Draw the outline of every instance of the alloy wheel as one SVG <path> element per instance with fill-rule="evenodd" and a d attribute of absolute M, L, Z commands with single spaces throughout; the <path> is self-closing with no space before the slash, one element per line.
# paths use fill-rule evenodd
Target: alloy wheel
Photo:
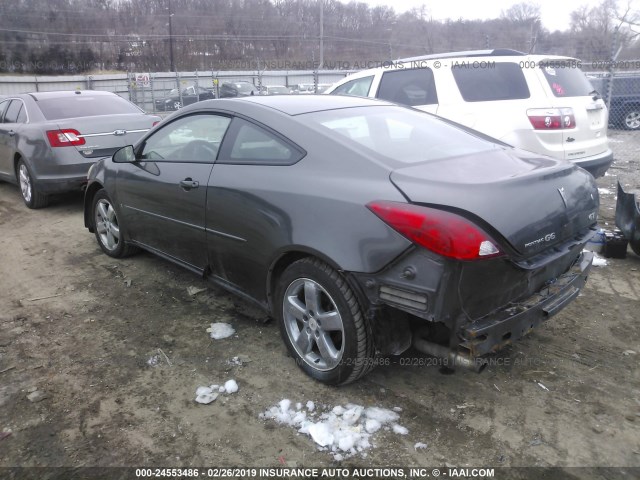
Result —
<path fill-rule="evenodd" d="M 115 210 L 109 201 L 105 199 L 101 199 L 96 203 L 95 214 L 95 225 L 100 241 L 105 248 L 110 251 L 114 251 L 118 247 L 120 240 L 120 230 Z"/>

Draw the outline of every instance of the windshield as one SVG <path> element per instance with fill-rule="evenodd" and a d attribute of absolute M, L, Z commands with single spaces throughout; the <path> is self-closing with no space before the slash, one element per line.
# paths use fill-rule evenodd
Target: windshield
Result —
<path fill-rule="evenodd" d="M 325 132 L 329 131 L 338 135 L 360 149 L 385 157 L 389 160 L 407 163 L 415 163 L 477 153 L 493 149 L 495 144 L 487 138 L 483 138 L 433 117 L 426 113 L 406 108 L 391 106 L 376 106 L 339 109 L 305 114 L 309 125 Z"/>
<path fill-rule="evenodd" d="M 116 95 L 100 96 L 93 96 L 83 93 L 79 95 L 40 99 L 37 103 L 45 118 L 49 120 L 105 115 L 142 113 L 140 109 L 128 101 Z"/>
<path fill-rule="evenodd" d="M 242 92 L 248 92 L 253 90 L 254 89 L 253 85 L 245 83 L 238 83 L 240 84 L 236 84 L 237 89 Z"/>

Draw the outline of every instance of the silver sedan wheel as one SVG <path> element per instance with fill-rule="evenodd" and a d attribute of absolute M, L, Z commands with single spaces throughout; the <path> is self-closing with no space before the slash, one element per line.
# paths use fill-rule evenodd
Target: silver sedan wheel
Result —
<path fill-rule="evenodd" d="M 640 110 L 633 110 L 626 115 L 624 120 L 626 128 L 630 130 L 636 130 L 640 128 Z"/>
<path fill-rule="evenodd" d="M 19 168 L 19 181 L 22 195 L 24 199 L 27 203 L 31 201 L 32 195 L 32 184 L 28 169 L 24 163 L 22 163 Z"/>
<path fill-rule="evenodd" d="M 110 251 L 114 251 L 118 247 L 120 240 L 120 230 L 115 210 L 108 200 L 104 199 L 100 199 L 96 204 L 95 211 L 95 220 L 96 230 L 99 236 L 100 241 L 105 248 Z"/>
<path fill-rule="evenodd" d="M 344 351 L 344 329 L 342 317 L 334 301 L 326 290 L 319 284 L 313 280 L 306 278 L 299 278 L 292 282 L 286 290 L 283 305 L 283 315 L 285 330 L 297 354 L 308 364 L 317 370 L 326 371 L 335 368 L 341 361 Z"/>

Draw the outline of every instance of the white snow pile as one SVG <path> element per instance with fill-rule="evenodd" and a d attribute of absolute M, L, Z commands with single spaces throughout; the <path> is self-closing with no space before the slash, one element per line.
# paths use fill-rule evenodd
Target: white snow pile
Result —
<path fill-rule="evenodd" d="M 330 411 L 321 412 L 316 410 L 316 405 L 310 401 L 306 403 L 306 410 L 301 403 L 293 405 L 290 399 L 284 399 L 260 415 L 260 419 L 269 419 L 296 429 L 300 433 L 309 435 L 318 446 L 320 450 L 328 451 L 333 455 L 334 459 L 339 461 L 360 454 L 366 456 L 366 450 L 372 448 L 372 435 L 382 429 L 403 435 L 409 433 L 406 428 L 396 423 L 400 415 L 394 411 L 377 407 L 365 407 L 350 403 L 343 406 L 335 406 Z"/>
<path fill-rule="evenodd" d="M 601 195 L 609 195 L 613 193 L 610 189 L 606 188 L 598 188 L 598 193 Z"/>
<path fill-rule="evenodd" d="M 600 257 L 594 253 L 594 256 L 592 264 L 594 267 L 607 266 L 608 264 L 607 260 L 604 258 Z"/>
<path fill-rule="evenodd" d="M 237 392 L 239 387 L 235 380 L 231 379 L 226 382 L 223 386 L 216 385 L 216 384 L 208 386 L 201 386 L 196 389 L 196 397 L 195 402 L 203 404 L 209 404 L 216 400 L 220 394 L 226 393 L 231 394 Z"/>
<path fill-rule="evenodd" d="M 235 331 L 231 325 L 226 323 L 220 323 L 212 323 L 209 329 L 208 327 L 206 331 L 210 333 L 211 338 L 218 340 L 218 339 L 222 339 L 227 338 L 233 335 Z"/>

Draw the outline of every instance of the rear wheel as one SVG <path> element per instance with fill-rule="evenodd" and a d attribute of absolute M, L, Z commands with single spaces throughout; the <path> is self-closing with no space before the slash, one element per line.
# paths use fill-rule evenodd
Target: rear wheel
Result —
<path fill-rule="evenodd" d="M 298 261 L 289 266 L 280 277 L 276 291 L 276 313 L 284 342 L 300 368 L 313 378 L 326 384 L 337 385 L 353 382 L 371 370 L 375 363 L 375 353 L 372 334 L 354 294 L 342 276 L 328 265 L 316 259 L 307 258 Z"/>
<path fill-rule="evenodd" d="M 179 101 L 174 101 L 173 105 L 173 109 L 176 110 L 180 109 L 182 106 L 181 102 Z"/>
<path fill-rule="evenodd" d="M 111 200 L 104 189 L 100 189 L 95 195 L 93 199 L 92 208 L 93 219 L 96 239 L 102 250 L 108 255 L 115 258 L 122 258 L 137 252 L 138 248 L 127 244 L 124 240 L 124 229 L 119 221 L 117 213 Z"/>
<path fill-rule="evenodd" d="M 46 207 L 49 200 L 48 196 L 40 192 L 35 184 L 30 171 L 23 159 L 20 159 L 17 165 L 17 176 L 23 200 L 25 204 L 28 208 L 35 209 Z"/>
<path fill-rule="evenodd" d="M 640 130 L 640 107 L 636 106 L 635 107 L 631 107 L 626 110 L 623 116 L 622 121 L 623 127 L 627 130 Z"/>

